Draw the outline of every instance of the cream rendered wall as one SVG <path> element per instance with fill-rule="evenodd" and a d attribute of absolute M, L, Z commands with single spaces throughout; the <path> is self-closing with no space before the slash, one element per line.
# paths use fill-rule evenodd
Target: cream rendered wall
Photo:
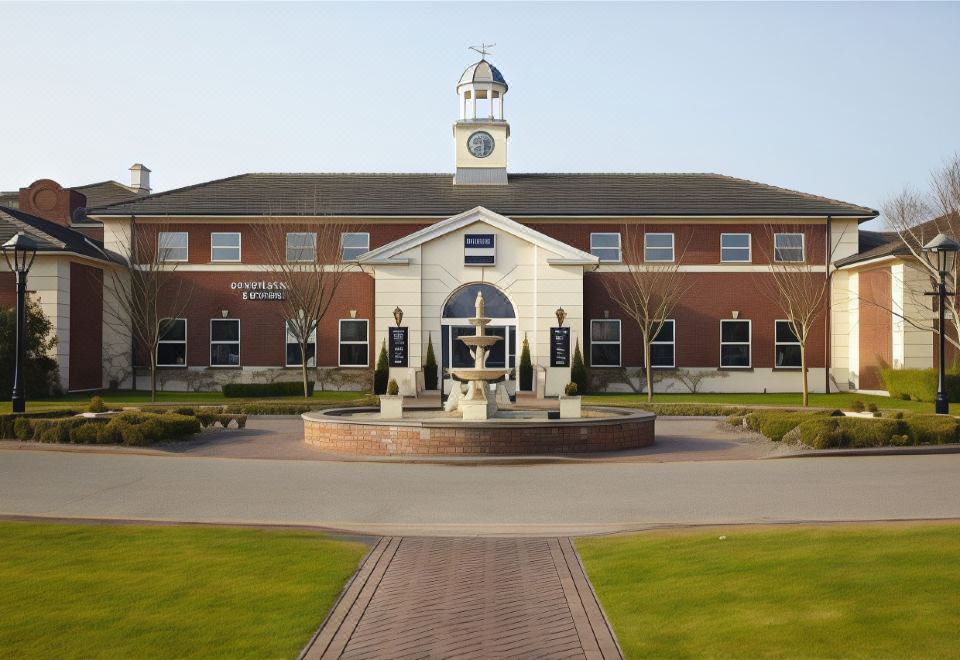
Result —
<path fill-rule="evenodd" d="M 832 247 L 831 250 L 831 261 L 837 261 L 853 255 L 859 252 L 859 222 L 855 219 L 832 219 L 830 223 L 830 230 Z"/>
<path fill-rule="evenodd" d="M 841 391 L 849 390 L 850 370 L 850 350 L 851 344 L 857 342 L 858 337 L 852 333 L 849 311 L 850 307 L 850 273 L 846 271 L 834 271 L 831 280 L 831 305 L 830 309 L 831 349 L 831 383 Z"/>
<path fill-rule="evenodd" d="M 457 167 L 468 168 L 507 168 L 507 138 L 509 129 L 506 123 L 486 123 L 478 121 L 476 122 L 460 123 L 454 124 L 455 154 L 455 162 Z M 484 158 L 477 158 L 470 153 L 467 147 L 467 141 L 470 135 L 477 131 L 484 131 L 490 134 L 494 141 L 494 148 L 491 154 Z"/>
<path fill-rule="evenodd" d="M 130 388 L 132 384 L 132 342 L 128 322 L 123 317 L 122 308 L 116 301 L 113 282 L 115 277 L 124 278 L 128 277 L 122 271 L 105 271 L 103 293 L 103 344 L 102 348 L 103 366 L 103 383 L 108 384 L 115 379 L 121 388 Z M 126 255 L 130 253 L 131 229 L 130 221 L 126 219 L 108 218 L 103 220 L 104 230 L 104 248 L 120 255 Z"/>
<path fill-rule="evenodd" d="M 30 270 L 27 280 L 27 289 L 38 302 L 53 326 L 51 331 L 56 337 L 55 357 L 57 361 L 61 386 L 66 389 L 69 385 L 70 307 L 70 263 L 68 258 L 39 254 Z"/>
<path fill-rule="evenodd" d="M 907 262 L 902 262 L 895 265 L 892 286 L 901 291 L 902 307 L 903 316 L 914 321 L 915 325 L 894 317 L 894 329 L 898 320 L 902 328 L 901 332 L 903 353 L 903 368 L 931 368 L 934 364 L 934 351 L 933 346 L 936 336 L 932 331 L 935 318 L 930 297 L 922 294 L 930 289 L 929 278 L 927 272 Z"/>
<path fill-rule="evenodd" d="M 859 280 L 858 273 L 849 273 L 848 280 L 849 284 L 848 289 L 847 311 L 850 334 L 848 354 L 848 389 L 859 389 Z"/>

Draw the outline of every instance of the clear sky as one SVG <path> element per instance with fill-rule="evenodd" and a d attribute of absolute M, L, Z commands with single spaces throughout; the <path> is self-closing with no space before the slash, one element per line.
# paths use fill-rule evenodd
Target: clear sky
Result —
<path fill-rule="evenodd" d="M 510 171 L 720 172 L 875 207 L 904 185 L 923 186 L 930 170 L 960 149 L 960 3 L 646 4 L 636 3 L 418 4 L 222 3 L 202 4 L 0 4 L 0 85 L 0 190 L 14 190 L 44 176 L 72 186 L 105 179 L 128 180 L 128 165 L 140 161 L 152 169 L 153 190 L 164 190 L 244 172 L 324 171 L 453 172 L 452 124 L 458 111 L 454 86 L 463 69 L 478 58 L 467 45 L 496 42 L 491 58 L 510 84 L 505 109 L 511 128 Z"/>

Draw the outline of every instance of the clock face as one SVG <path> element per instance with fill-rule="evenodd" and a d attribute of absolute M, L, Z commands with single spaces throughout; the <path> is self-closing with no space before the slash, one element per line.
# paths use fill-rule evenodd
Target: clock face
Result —
<path fill-rule="evenodd" d="M 468 150 L 475 158 L 484 158 L 490 155 L 494 149 L 494 140 L 490 134 L 484 131 L 478 131 L 471 134 L 467 141 Z"/>

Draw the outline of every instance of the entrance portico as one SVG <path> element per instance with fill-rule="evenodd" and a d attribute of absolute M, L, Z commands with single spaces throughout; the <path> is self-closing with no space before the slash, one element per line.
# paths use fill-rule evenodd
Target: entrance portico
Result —
<path fill-rule="evenodd" d="M 556 326 L 555 310 L 562 306 L 567 314 L 565 325 L 571 329 L 571 347 L 580 340 L 582 347 L 584 269 L 597 267 L 598 258 L 480 206 L 441 221 L 360 256 L 359 264 L 375 278 L 375 346 L 379 348 L 393 322 L 393 309 L 398 306 L 404 311 L 403 321 L 409 330 L 409 368 L 420 369 L 429 339 L 445 365 L 456 364 L 459 349 L 452 346 L 467 316 L 457 317 L 458 294 L 484 284 L 503 308 L 491 328 L 505 338 L 504 354 L 489 359 L 503 361 L 506 366 L 516 367 L 523 338 L 527 337 L 535 372 L 535 387 L 541 396 L 557 396 L 570 378 L 570 367 L 550 367 L 550 328 Z"/>

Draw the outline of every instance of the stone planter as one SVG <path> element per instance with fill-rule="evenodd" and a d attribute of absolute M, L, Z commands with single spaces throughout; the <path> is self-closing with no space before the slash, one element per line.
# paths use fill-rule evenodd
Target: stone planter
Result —
<path fill-rule="evenodd" d="M 107 411 L 98 413 L 88 412 L 79 413 L 77 416 L 86 418 L 95 419 L 110 418 L 115 416 L 121 414 L 122 411 Z"/>
<path fill-rule="evenodd" d="M 560 418 L 562 419 L 581 418 L 581 396 L 568 396 L 562 395 L 559 397 L 560 409 Z"/>
<path fill-rule="evenodd" d="M 382 418 L 395 419 L 403 418 L 403 395 L 380 395 L 380 415 Z"/>

